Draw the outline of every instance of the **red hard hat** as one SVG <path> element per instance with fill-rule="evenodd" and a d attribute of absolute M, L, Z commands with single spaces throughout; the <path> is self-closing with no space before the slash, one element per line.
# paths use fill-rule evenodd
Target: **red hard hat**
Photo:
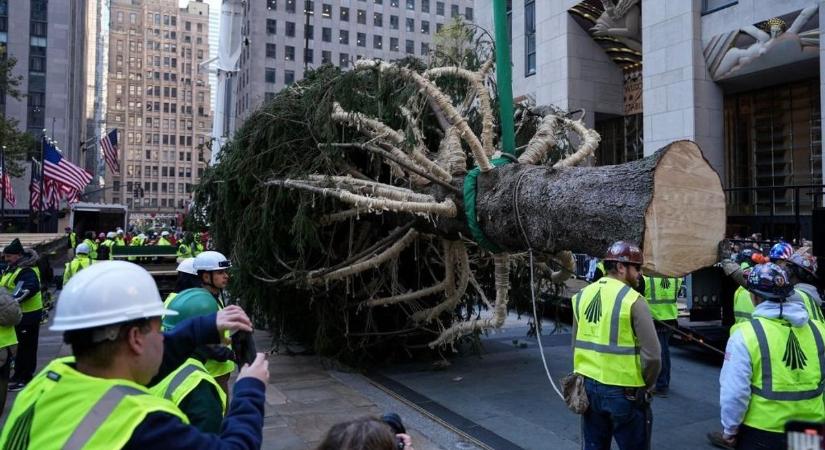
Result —
<path fill-rule="evenodd" d="M 603 260 L 642 265 L 643 263 L 643 255 L 641 250 L 637 245 L 623 241 L 617 241 L 610 246 L 607 251 Z"/>

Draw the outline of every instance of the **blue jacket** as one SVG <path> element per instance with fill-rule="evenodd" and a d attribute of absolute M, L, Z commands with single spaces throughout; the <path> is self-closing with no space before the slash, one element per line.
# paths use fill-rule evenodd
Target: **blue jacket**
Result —
<path fill-rule="evenodd" d="M 724 361 L 720 374 L 720 393 L 721 421 L 724 433 L 728 435 L 734 435 L 743 421 L 750 401 L 751 392 L 752 363 L 740 329 L 736 330 L 730 337 L 727 344 Z M 793 301 L 786 301 L 782 306 L 782 317 L 795 327 L 804 326 L 808 320 L 808 314 L 802 303 Z M 764 302 L 757 305 L 752 317 L 778 318 L 780 314 L 779 302 Z"/>
<path fill-rule="evenodd" d="M 177 417 L 164 413 L 155 413 L 148 415 L 136 429 L 124 449 L 142 450 L 160 448 L 168 450 L 181 449 L 215 450 L 222 449 L 259 449 L 262 443 L 262 432 L 264 408 L 265 385 L 259 379 L 245 378 L 235 383 L 231 402 L 218 435 L 201 432 L 193 426 L 183 424 Z M 185 320 L 172 331 L 164 334 L 164 355 L 159 372 L 149 385 L 155 384 L 182 364 L 192 353 L 197 346 L 203 344 L 219 343 L 220 339 L 215 326 L 216 314 Z"/>

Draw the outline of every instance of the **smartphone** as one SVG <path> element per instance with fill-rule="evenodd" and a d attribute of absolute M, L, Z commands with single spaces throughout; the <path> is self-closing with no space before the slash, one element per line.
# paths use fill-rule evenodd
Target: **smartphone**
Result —
<path fill-rule="evenodd" d="M 825 442 L 822 437 L 825 435 L 825 423 L 820 423 L 800 421 L 789 421 L 785 426 L 785 432 L 787 443 L 787 450 L 825 450 Z"/>
<path fill-rule="evenodd" d="M 244 331 L 238 331 L 231 336 L 231 346 L 235 356 L 235 360 L 238 366 L 238 369 L 245 364 L 250 364 L 256 359 L 256 349 L 252 333 Z"/>

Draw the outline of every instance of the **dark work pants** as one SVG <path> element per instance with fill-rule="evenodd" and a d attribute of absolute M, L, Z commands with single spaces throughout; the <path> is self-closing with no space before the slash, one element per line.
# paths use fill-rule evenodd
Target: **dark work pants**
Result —
<path fill-rule="evenodd" d="M 786 439 L 784 433 L 777 433 L 760 430 L 742 424 L 738 429 L 736 450 L 770 450 L 777 449 L 781 450 L 786 448 Z"/>
<path fill-rule="evenodd" d="M 609 450 L 614 438 L 620 450 L 642 450 L 649 449 L 650 432 L 649 428 L 652 423 L 652 418 L 649 405 L 641 405 L 634 401 L 629 400 L 625 394 L 626 388 L 622 387 L 603 384 L 591 379 L 585 378 L 585 388 L 590 404 L 589 408 L 582 416 L 582 437 L 584 450 Z"/>
<path fill-rule="evenodd" d="M 669 340 L 673 333 L 670 329 L 668 329 L 663 327 L 656 330 L 661 349 L 661 369 L 654 388 L 658 391 L 666 391 L 669 389 L 671 370 L 671 361 L 669 349 Z"/>
<path fill-rule="evenodd" d="M 15 367 L 14 374 L 11 378 L 11 382 L 28 382 L 33 378 L 36 368 L 39 331 L 42 314 L 42 309 L 40 310 L 23 313 L 21 321 L 15 328 L 18 341 L 18 347 L 15 359 Z"/>

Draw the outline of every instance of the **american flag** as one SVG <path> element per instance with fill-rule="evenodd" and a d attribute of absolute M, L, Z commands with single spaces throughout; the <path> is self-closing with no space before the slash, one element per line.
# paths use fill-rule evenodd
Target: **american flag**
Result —
<path fill-rule="evenodd" d="M 100 144 L 103 149 L 105 161 L 113 174 L 119 174 L 120 170 L 118 156 L 119 149 L 118 148 L 117 129 L 113 129 L 112 131 L 102 137 L 100 141 Z"/>
<path fill-rule="evenodd" d="M 42 201 L 40 182 L 41 177 L 40 172 L 40 167 L 36 160 L 32 159 L 31 170 L 31 179 L 29 188 L 30 194 L 30 210 L 35 211 L 41 211 L 41 199 Z"/>
<path fill-rule="evenodd" d="M 12 206 L 16 206 L 16 198 L 13 189 L 10 178 L 8 173 L 2 173 L 2 185 L 4 192 L 4 197 L 7 202 Z"/>
<path fill-rule="evenodd" d="M 60 187 L 63 192 L 67 193 L 75 191 L 83 191 L 92 179 L 92 174 L 65 159 L 57 150 L 55 146 L 44 139 L 44 162 L 43 160 L 44 167 L 43 172 L 46 182 L 53 180 Z"/>

